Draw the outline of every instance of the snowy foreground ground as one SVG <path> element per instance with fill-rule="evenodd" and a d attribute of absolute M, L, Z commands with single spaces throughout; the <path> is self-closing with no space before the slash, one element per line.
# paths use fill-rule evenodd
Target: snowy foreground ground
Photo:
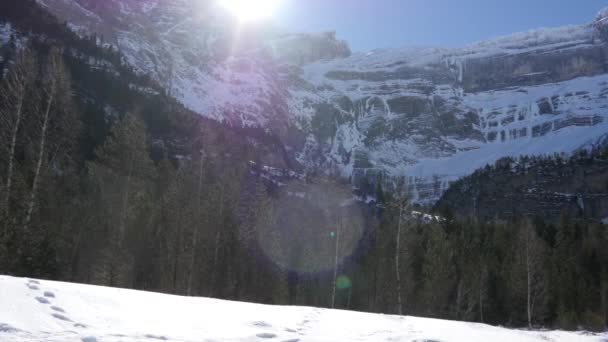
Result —
<path fill-rule="evenodd" d="M 0 342 L 25 341 L 65 342 L 146 341 L 150 342 L 169 341 L 191 342 L 200 341 L 292 341 L 379 341 L 438 342 L 463 341 L 467 342 L 538 341 L 608 341 L 608 334 L 573 333 L 557 331 L 547 331 L 537 332 L 499 328 L 478 324 L 408 317 L 403 317 L 301 307 L 269 306 L 201 298 L 190 298 L 143 292 L 47 281 L 42 281 L 0 276 Z"/>

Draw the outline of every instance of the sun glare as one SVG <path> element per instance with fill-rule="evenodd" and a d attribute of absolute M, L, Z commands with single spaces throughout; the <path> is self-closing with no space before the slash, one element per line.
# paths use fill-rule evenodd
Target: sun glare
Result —
<path fill-rule="evenodd" d="M 272 16 L 278 7 L 280 0 L 219 0 L 220 4 L 237 18 L 241 21 L 253 21 L 266 19 Z"/>

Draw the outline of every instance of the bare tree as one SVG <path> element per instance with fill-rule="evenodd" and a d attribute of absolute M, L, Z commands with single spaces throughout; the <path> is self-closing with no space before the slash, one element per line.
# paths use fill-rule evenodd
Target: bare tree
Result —
<path fill-rule="evenodd" d="M 15 169 L 15 156 L 17 148 L 18 137 L 25 115 L 26 102 L 30 100 L 32 87 L 36 76 L 36 56 L 29 48 L 25 48 L 18 53 L 12 66 L 7 76 L 2 84 L 0 92 L 1 99 L 0 116 L 2 131 L 2 145 L 6 147 L 6 176 L 4 182 L 5 186 L 1 206 L 2 213 L 8 217 L 10 214 L 10 201 L 13 184 L 13 180 Z"/>
<path fill-rule="evenodd" d="M 186 235 L 187 227 L 194 227 L 197 223 L 193 213 L 198 209 L 194 207 L 198 204 L 192 200 L 194 195 L 192 184 L 193 167 L 191 160 L 181 164 L 174 174 L 169 179 L 169 185 L 163 201 L 163 220 L 161 224 L 162 233 L 167 255 L 165 260 L 163 273 L 165 277 L 165 287 L 174 293 L 182 294 L 186 292 L 188 276 L 186 265 L 182 262 L 184 258 Z"/>
<path fill-rule="evenodd" d="M 36 203 L 40 184 L 45 170 L 44 166 L 52 165 L 64 156 L 68 155 L 77 126 L 75 128 L 72 106 L 70 78 L 63 62 L 62 51 L 57 48 L 53 48 L 48 55 L 41 81 L 41 103 L 33 108 L 32 118 L 34 126 L 38 129 L 30 138 L 34 144 L 35 153 L 34 157 L 33 178 L 28 196 L 26 200 L 26 215 L 24 223 L 24 229 L 29 228 Z"/>
<path fill-rule="evenodd" d="M 545 287 L 543 271 L 543 256 L 546 252 L 546 247 L 543 241 L 539 238 L 534 230 L 534 226 L 530 222 L 526 221 L 520 231 L 519 244 L 521 249 L 524 249 L 518 253 L 524 254 L 519 257 L 523 265 L 525 289 L 526 317 L 528 327 L 532 327 L 535 316 L 539 311 L 540 302 L 544 299 L 545 291 Z"/>

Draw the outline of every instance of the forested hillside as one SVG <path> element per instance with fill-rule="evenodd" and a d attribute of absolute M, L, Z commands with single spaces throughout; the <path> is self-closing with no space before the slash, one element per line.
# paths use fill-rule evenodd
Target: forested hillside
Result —
<path fill-rule="evenodd" d="M 544 157 L 524 156 L 517 158 L 504 158 L 452 184 L 450 188 L 436 205 L 437 208 L 448 207 L 460 216 L 475 216 L 481 219 L 490 219 L 494 218 L 509 219 L 524 216 L 532 217 L 539 216 L 549 221 L 557 222 L 562 214 L 576 220 L 601 222 L 608 220 L 608 148 L 605 144 L 588 149 L 584 149 L 572 156 L 558 154 Z"/>
<path fill-rule="evenodd" d="M 608 239 L 607 227 L 596 220 L 563 215 L 556 220 L 525 218 L 521 215 L 476 217 L 465 210 L 456 215 L 446 207 L 458 209 L 456 201 L 448 201 L 437 217 L 413 215 L 407 201 L 376 186 L 376 201 L 362 201 L 344 181 L 324 176 L 300 173 L 275 136 L 260 129 L 231 127 L 201 118 L 180 105 L 145 75 L 138 75 L 122 62 L 121 52 L 94 37 L 80 38 L 31 0 L 0 2 L 0 24 L 10 24 L 11 36 L 3 49 L 0 109 L 0 274 L 34 277 L 138 289 L 192 296 L 207 296 L 264 303 L 316 306 L 455 319 L 515 326 L 604 329 L 608 321 Z M 580 159 L 602 169 L 606 151 Z M 560 162 L 551 167 L 557 170 L 568 164 Z M 269 161 L 286 169 L 267 167 Z"/>

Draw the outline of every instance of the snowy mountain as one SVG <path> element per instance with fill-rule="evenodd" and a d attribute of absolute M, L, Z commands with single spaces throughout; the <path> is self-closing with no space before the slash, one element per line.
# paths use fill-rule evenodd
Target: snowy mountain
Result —
<path fill-rule="evenodd" d="M 349 58 L 306 65 L 302 71 L 302 76 L 316 92 L 291 91 L 294 97 L 292 112 L 299 113 L 306 124 L 333 111 L 335 120 L 339 121 L 334 134 L 318 137 L 316 150 L 320 150 L 347 175 L 376 175 L 384 172 L 392 176 L 407 176 L 409 195 L 417 201 L 430 201 L 439 197 L 452 181 L 504 156 L 548 154 L 573 151 L 586 144 L 593 144 L 608 133 L 606 118 L 608 78 L 605 72 L 605 42 L 595 38 L 596 32 L 589 26 L 539 30 L 476 44 L 462 49 L 417 48 L 373 51 L 354 55 Z M 303 162 L 313 159 L 304 157 Z"/>
<path fill-rule="evenodd" d="M 288 123 L 287 97 L 281 68 L 272 54 L 276 50 L 276 60 L 297 63 L 312 61 L 318 58 L 330 58 L 351 54 L 345 44 L 337 41 L 332 34 L 314 35 L 296 35 L 279 33 L 269 27 L 253 26 L 243 29 L 217 7 L 214 1 L 169 0 L 116 0 L 104 1 L 72 0 L 38 0 L 60 18 L 65 19 L 75 31 L 86 35 L 97 34 L 101 43 L 117 46 L 126 57 L 128 63 L 141 73 L 149 74 L 189 108 L 205 116 L 237 125 L 270 127 L 283 132 Z M 321 46 L 325 49 L 312 51 L 313 47 Z"/>
<path fill-rule="evenodd" d="M 411 317 L 404 317 L 302 307 L 285 307 L 233 302 L 205 298 L 183 297 L 129 290 L 0 276 L 0 340 L 7 342 L 26 341 L 82 342 L 143 341 L 301 341 L 441 341 L 445 342 L 458 341 L 580 341 L 605 341 L 608 335 L 557 331 L 538 331 L 512 330 L 480 324 Z"/>
<path fill-rule="evenodd" d="M 266 26 L 239 27 L 209 1 L 173 0 L 111 0 L 107 1 L 73 0 L 38 0 L 78 32 L 98 35 L 100 42 L 117 46 L 137 71 L 150 75 L 186 106 L 202 115 L 238 126 L 262 126 L 280 137 L 286 147 L 305 168 L 350 177 L 356 185 L 365 178 L 391 185 L 397 177 L 405 177 L 408 195 L 418 202 L 432 202 L 438 199 L 451 182 L 505 156 L 569 153 L 599 141 L 608 134 L 607 107 L 608 84 L 606 11 L 602 11 L 592 24 L 535 30 L 453 49 L 421 47 L 380 50 L 351 54 L 346 43 L 337 40 L 335 34 L 288 34 Z"/>

